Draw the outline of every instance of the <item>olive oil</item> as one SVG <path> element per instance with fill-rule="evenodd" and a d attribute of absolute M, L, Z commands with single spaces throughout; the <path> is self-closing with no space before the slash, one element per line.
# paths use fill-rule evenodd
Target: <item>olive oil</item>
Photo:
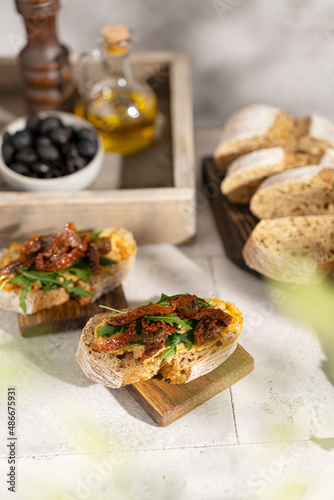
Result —
<path fill-rule="evenodd" d="M 105 150 L 118 153 L 125 156 L 137 153 L 147 148 L 154 141 L 155 125 L 155 119 L 158 108 L 156 95 L 150 87 L 133 76 L 128 58 L 128 53 L 131 41 L 129 29 L 124 26 L 106 26 L 101 31 L 103 38 L 100 51 L 96 50 L 89 55 L 85 55 L 80 63 L 82 79 L 79 86 L 81 97 L 75 108 L 75 113 L 91 122 L 95 126 L 102 138 Z"/>
<path fill-rule="evenodd" d="M 137 92 L 117 94 L 110 92 L 109 96 L 101 95 L 95 99 L 87 102 L 80 101 L 77 105 L 75 109 L 76 114 L 85 118 L 92 123 L 100 134 L 106 151 L 115 152 L 125 156 L 137 153 L 147 148 L 153 142 L 155 129 L 154 123 L 157 112 L 157 100 L 154 94 L 143 95 Z"/>

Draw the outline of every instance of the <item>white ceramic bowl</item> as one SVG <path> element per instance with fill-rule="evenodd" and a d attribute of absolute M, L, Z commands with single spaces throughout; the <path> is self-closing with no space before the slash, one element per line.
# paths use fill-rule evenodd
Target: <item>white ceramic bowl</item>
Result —
<path fill-rule="evenodd" d="M 7 132 L 11 134 L 24 129 L 27 117 L 23 116 L 13 121 L 2 130 L 0 136 L 0 173 L 3 179 L 13 190 L 22 191 L 67 191 L 82 190 L 88 187 L 98 175 L 104 159 L 104 150 L 102 142 L 98 135 L 98 147 L 95 155 L 86 166 L 74 173 L 63 176 L 58 178 L 46 179 L 33 178 L 16 173 L 5 164 L 2 152 L 3 135 Z M 60 111 L 39 112 L 38 115 L 42 118 L 49 116 L 57 116 L 66 126 L 72 126 L 77 129 L 80 128 L 93 128 L 91 124 L 86 120 L 72 114 Z"/>

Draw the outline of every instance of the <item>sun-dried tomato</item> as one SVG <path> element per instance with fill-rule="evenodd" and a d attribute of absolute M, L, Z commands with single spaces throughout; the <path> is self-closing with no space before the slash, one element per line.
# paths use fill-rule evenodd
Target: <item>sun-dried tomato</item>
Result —
<path fill-rule="evenodd" d="M 108 352 L 122 348 L 128 345 L 131 339 L 136 332 L 136 322 L 132 322 L 126 331 L 118 335 L 114 335 L 112 338 L 106 339 L 103 342 L 95 343 L 92 346 L 94 350 Z"/>
<path fill-rule="evenodd" d="M 173 313 L 175 308 L 173 305 L 165 306 L 157 304 L 151 304 L 143 306 L 135 307 L 125 314 L 120 315 L 116 317 L 111 318 L 107 323 L 110 325 L 119 326 L 127 324 L 135 320 L 144 316 L 157 315 L 164 315 L 168 314 Z"/>

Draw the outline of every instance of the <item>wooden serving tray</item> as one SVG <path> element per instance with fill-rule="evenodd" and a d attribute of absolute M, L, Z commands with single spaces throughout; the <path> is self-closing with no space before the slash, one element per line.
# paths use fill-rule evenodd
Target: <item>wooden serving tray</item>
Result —
<path fill-rule="evenodd" d="M 234 353 L 223 363 L 212 372 L 187 384 L 170 384 L 157 378 L 139 382 L 125 387 L 151 417 L 162 427 L 169 425 L 212 397 L 230 386 L 252 371 L 254 367 L 254 360 L 239 344 Z M 107 305 L 117 309 L 123 309 L 128 307 L 121 285 L 120 287 L 101 298 L 98 302 L 84 307 L 80 306 L 77 301 L 71 300 L 60 306 L 31 315 L 19 315 L 19 322 L 22 335 L 26 337 L 74 329 L 82 328 L 91 316 L 102 311 L 98 304 Z"/>
<path fill-rule="evenodd" d="M 138 243 L 167 243 L 178 244 L 191 240 L 196 232 L 195 176 L 192 105 L 189 62 L 184 54 L 169 52 L 133 54 L 131 58 L 134 73 L 140 78 L 148 81 L 157 94 L 160 112 L 157 121 L 157 136 L 151 147 L 139 154 L 123 158 L 107 152 L 100 174 L 90 188 L 82 191 L 64 192 L 13 192 L 0 178 L 0 238 L 9 233 L 17 239 L 23 234 L 35 234 L 57 229 L 70 220 L 83 227 L 110 227 L 114 225 L 126 228 L 134 233 Z M 3 58 L 0 62 L 0 104 L 6 116 L 10 112 L 18 116 L 26 114 L 17 60 Z M 76 68 L 76 58 L 72 57 L 74 72 Z"/>
<path fill-rule="evenodd" d="M 206 193 L 212 193 L 212 196 L 209 197 L 217 225 L 224 247 L 227 256 L 237 265 L 243 269 L 257 276 L 261 275 L 248 267 L 245 262 L 242 255 L 242 250 L 249 236 L 256 225 L 260 221 L 249 211 L 249 205 L 231 203 L 222 193 L 220 189 L 221 183 L 225 176 L 225 172 L 217 169 L 215 164 L 213 158 L 205 158 L 203 161 L 203 166 L 204 186 Z"/>

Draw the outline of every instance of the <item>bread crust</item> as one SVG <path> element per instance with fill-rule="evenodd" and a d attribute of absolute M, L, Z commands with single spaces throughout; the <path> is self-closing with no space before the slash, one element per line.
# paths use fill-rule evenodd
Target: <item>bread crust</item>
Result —
<path fill-rule="evenodd" d="M 186 383 L 210 372 L 227 359 L 235 350 L 242 328 L 243 321 L 241 312 L 234 304 L 221 301 L 217 299 L 211 299 L 211 304 L 224 310 L 232 316 L 232 323 L 226 327 L 217 327 L 220 336 L 219 340 L 209 345 L 194 347 L 189 351 L 184 347 L 180 347 L 175 355 L 161 360 L 158 356 L 151 358 L 144 363 L 138 363 L 145 347 L 139 346 L 131 348 L 131 352 L 127 351 L 121 352 L 117 350 L 116 354 L 95 351 L 91 348 L 94 341 L 94 332 L 97 325 L 102 322 L 104 318 L 110 317 L 110 313 L 103 313 L 96 315 L 89 320 L 83 330 L 76 357 L 83 372 L 86 376 L 97 382 L 112 388 L 116 388 L 143 380 L 151 379 L 156 374 L 171 383 Z"/>
<path fill-rule="evenodd" d="M 282 217 L 270 219 L 263 219 L 256 226 L 249 237 L 243 249 L 243 256 L 246 263 L 249 267 L 270 278 L 281 281 L 299 284 L 306 284 L 320 280 L 333 269 L 332 255 L 334 254 L 334 242 L 333 235 L 334 215 L 316 215 L 312 216 Z"/>
<path fill-rule="evenodd" d="M 102 267 L 98 273 L 90 275 L 90 283 L 86 283 L 81 280 L 76 281 L 76 286 L 79 286 L 94 294 L 94 297 L 75 296 L 79 303 L 83 305 L 93 302 L 106 293 L 113 290 L 119 286 L 132 270 L 135 262 L 137 247 L 132 233 L 122 228 L 111 228 L 101 233 L 101 237 L 105 234 L 116 234 L 125 241 L 129 250 L 128 258 L 119 260 L 115 265 Z M 26 299 L 26 313 L 24 313 L 19 304 L 19 297 L 21 292 L 21 288 L 15 288 L 9 291 L 4 288 L 0 291 L 0 307 L 8 310 L 15 311 L 22 314 L 32 314 L 44 309 L 49 309 L 55 306 L 63 304 L 69 300 L 70 295 L 65 288 L 60 287 L 45 293 L 42 289 L 33 289 L 28 291 Z"/>
<path fill-rule="evenodd" d="M 293 215 L 309 215 L 334 214 L 334 168 L 327 168 L 320 166 L 307 166 L 289 170 L 272 176 L 266 179 L 259 187 L 251 199 L 250 204 L 250 209 L 254 215 L 261 219 L 266 218 L 279 217 Z"/>
<path fill-rule="evenodd" d="M 225 170 L 227 165 L 236 158 L 240 156 L 257 150 L 290 144 L 291 135 L 295 122 L 293 117 L 281 110 L 272 106 L 263 104 L 256 104 L 241 109 L 232 115 L 227 121 L 223 129 L 220 141 L 214 153 L 214 159 L 218 169 Z"/>

